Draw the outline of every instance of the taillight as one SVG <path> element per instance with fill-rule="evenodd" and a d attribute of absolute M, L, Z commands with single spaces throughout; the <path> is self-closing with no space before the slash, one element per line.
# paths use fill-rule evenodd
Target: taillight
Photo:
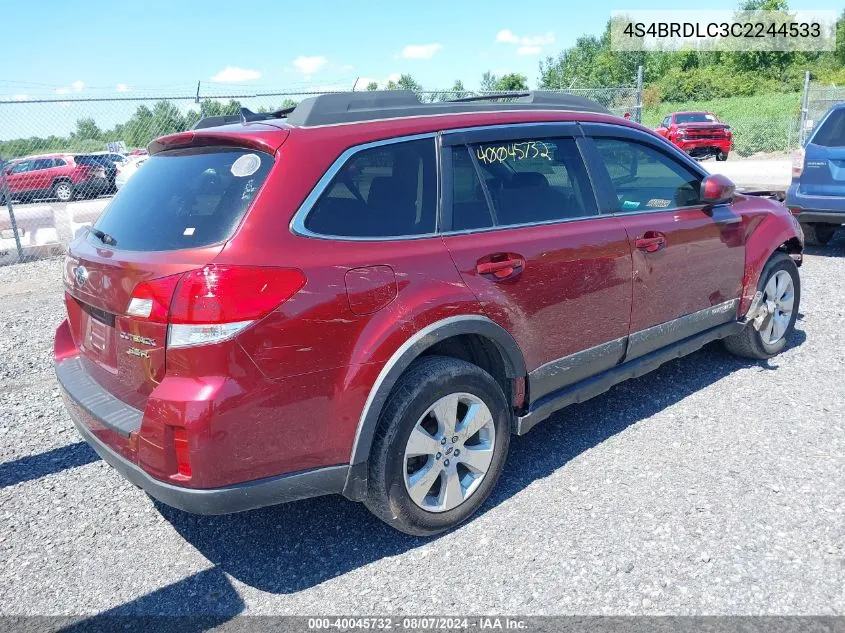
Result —
<path fill-rule="evenodd" d="M 183 428 L 174 428 L 173 433 L 173 442 L 177 465 L 177 473 L 184 477 L 191 477 L 192 473 L 189 457 L 187 431 Z"/>
<path fill-rule="evenodd" d="M 140 283 L 134 290 L 127 310 L 127 314 L 160 323 L 168 323 L 169 309 L 173 293 L 182 275 L 174 275 Z"/>
<path fill-rule="evenodd" d="M 792 160 L 792 174 L 793 178 L 800 177 L 802 173 L 804 168 L 805 156 L 805 151 L 802 147 L 798 149 L 793 151 L 791 158 Z"/>
<path fill-rule="evenodd" d="M 230 338 L 258 319 L 267 315 L 303 287 L 307 278 L 297 269 L 266 267 L 245 267 L 213 264 L 183 274 L 160 278 L 139 284 L 131 297 L 127 314 L 157 322 L 169 323 L 168 346 L 177 347 L 207 344 Z"/>

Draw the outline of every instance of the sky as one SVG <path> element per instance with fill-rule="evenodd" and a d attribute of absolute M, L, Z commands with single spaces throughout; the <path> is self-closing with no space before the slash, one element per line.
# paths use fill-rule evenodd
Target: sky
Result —
<path fill-rule="evenodd" d="M 531 86 L 537 86 L 539 60 L 558 53 L 583 33 L 600 34 L 613 9 L 677 9 L 677 0 L 627 4 L 614 0 L 568 3 L 557 0 L 463 0 L 379 3 L 364 1 L 250 2 L 122 0 L 91 5 L 83 9 L 78 2 L 47 0 L 40 2 L 11 2 L 3 7 L 2 54 L 0 64 L 0 101 L 100 97 L 128 97 L 194 94 L 199 80 L 204 95 L 314 89 L 364 87 L 370 80 L 382 84 L 401 73 L 411 73 L 426 89 L 449 88 L 457 78 L 473 89 L 487 70 L 499 75 L 514 71 L 526 75 Z M 791 0 L 790 9 L 841 9 L 841 0 Z M 708 0 L 708 8 L 734 9 L 737 0 Z M 0 104 L 0 138 L 7 138 L 9 128 Z"/>

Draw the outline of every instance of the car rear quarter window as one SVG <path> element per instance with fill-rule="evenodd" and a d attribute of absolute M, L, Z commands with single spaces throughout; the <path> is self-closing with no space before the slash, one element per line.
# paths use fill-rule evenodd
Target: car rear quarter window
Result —
<path fill-rule="evenodd" d="M 594 143 L 614 186 L 617 200 L 617 212 L 657 211 L 692 206 L 700 203 L 700 191 L 701 177 L 678 161 L 648 145 L 624 139 L 606 138 L 595 138 Z"/>
<path fill-rule="evenodd" d="M 834 111 L 827 117 L 812 138 L 812 144 L 828 147 L 845 147 L 845 107 Z"/>
<path fill-rule="evenodd" d="M 574 140 L 567 138 L 552 139 L 532 139 L 474 144 L 468 147 L 470 156 L 478 168 L 481 188 L 492 205 L 493 217 L 496 226 L 510 226 L 581 218 L 597 215 L 597 208 L 586 170 Z"/>
<path fill-rule="evenodd" d="M 202 247 L 222 242 L 230 237 L 263 184 L 273 164 L 273 158 L 269 154 L 245 149 L 219 148 L 191 148 L 160 153 L 147 159 L 144 167 L 129 179 L 112 200 L 94 226 L 114 238 L 117 249 L 137 251 L 160 251 Z"/>
<path fill-rule="evenodd" d="M 349 158 L 341 167 L 307 215 L 304 225 L 307 230 L 320 235 L 357 238 L 385 238 L 426 235 L 435 232 L 437 201 L 437 170 L 434 140 L 429 138 L 385 144 L 359 151 Z"/>

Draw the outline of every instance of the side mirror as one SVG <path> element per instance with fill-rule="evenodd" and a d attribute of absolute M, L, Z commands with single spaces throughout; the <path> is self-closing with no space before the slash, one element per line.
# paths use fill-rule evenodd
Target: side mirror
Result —
<path fill-rule="evenodd" d="M 735 184 L 725 176 L 721 174 L 711 174 L 704 179 L 701 184 L 700 197 L 701 202 L 707 204 L 719 204 L 727 202 L 731 200 L 735 190 Z"/>

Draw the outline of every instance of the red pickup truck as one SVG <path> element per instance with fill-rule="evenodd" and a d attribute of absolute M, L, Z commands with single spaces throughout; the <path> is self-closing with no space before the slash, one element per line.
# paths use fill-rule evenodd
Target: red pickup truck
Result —
<path fill-rule="evenodd" d="M 732 133 L 729 125 L 720 122 L 713 113 L 705 112 L 676 112 L 665 117 L 661 124 L 655 131 L 659 135 L 665 138 L 694 158 L 705 158 L 714 155 L 717 161 L 726 161 L 732 146 Z"/>

